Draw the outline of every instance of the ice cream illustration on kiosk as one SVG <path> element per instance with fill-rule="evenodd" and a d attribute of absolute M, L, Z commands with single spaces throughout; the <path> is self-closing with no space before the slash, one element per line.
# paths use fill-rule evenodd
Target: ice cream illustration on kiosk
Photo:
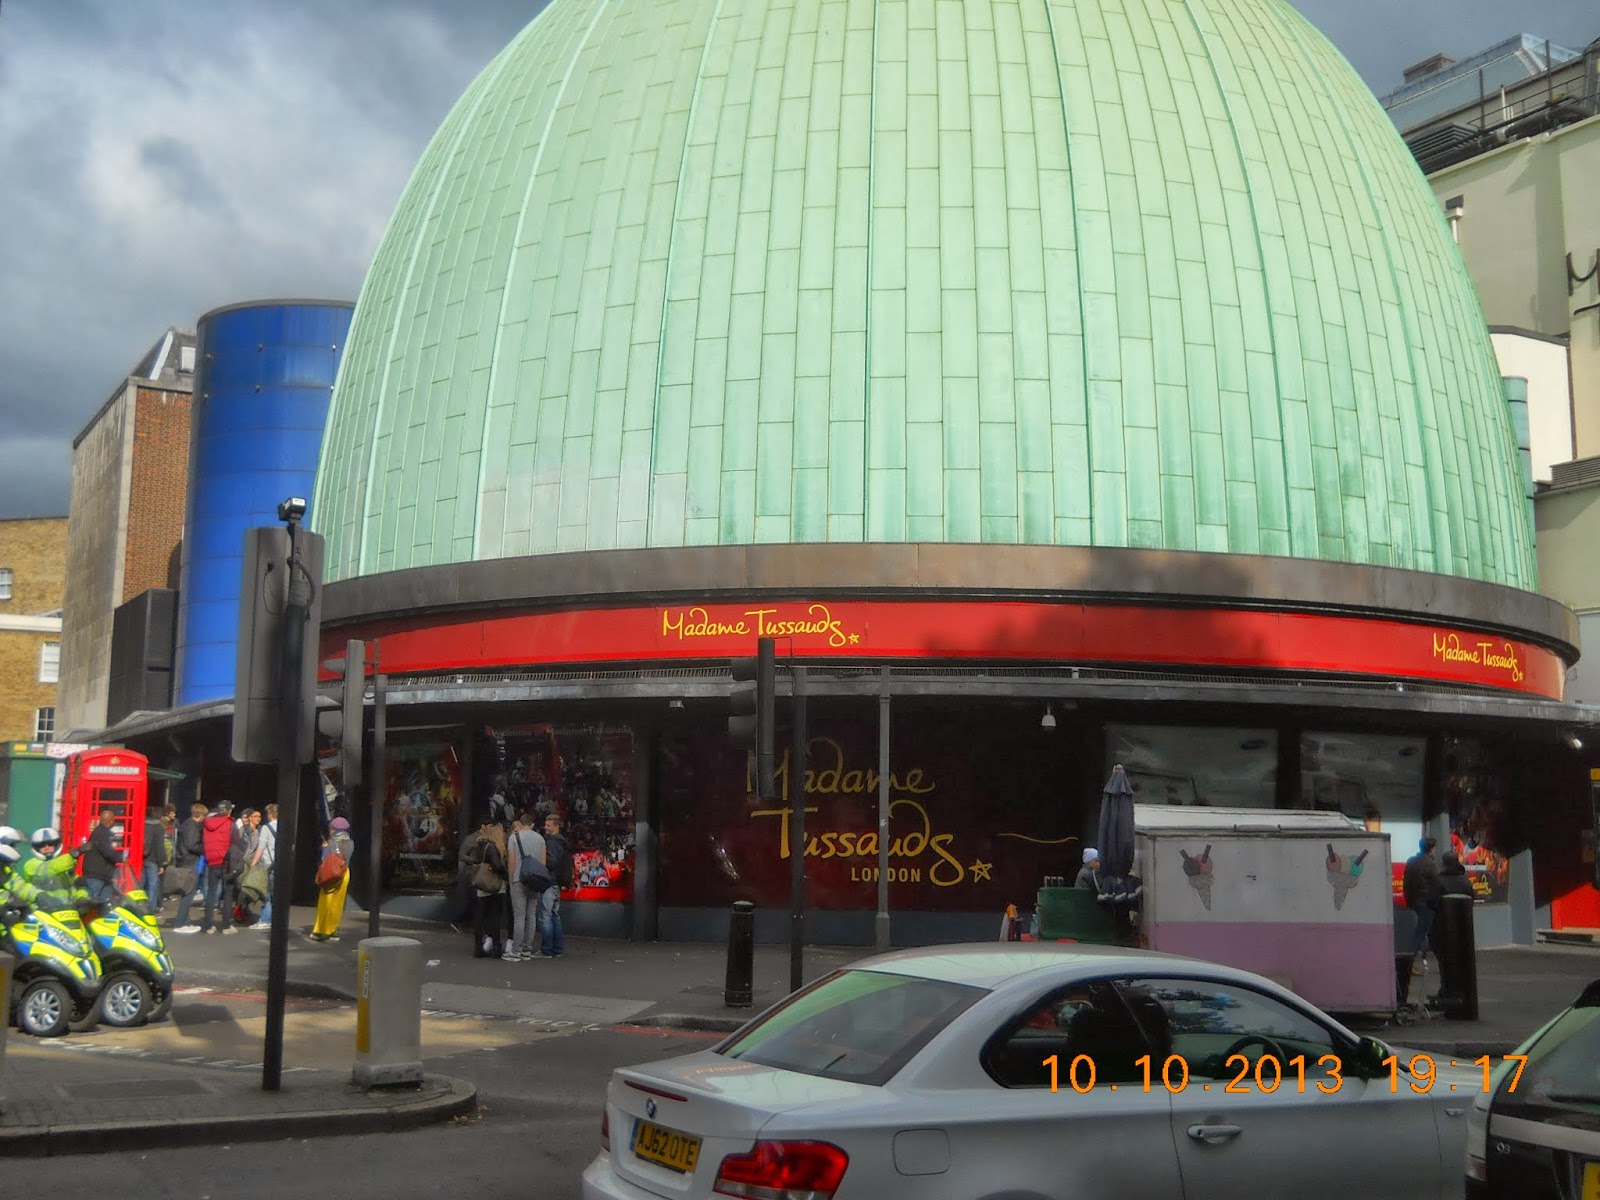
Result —
<path fill-rule="evenodd" d="M 1350 890 L 1356 886 L 1362 871 L 1362 864 L 1368 853 L 1365 849 L 1353 858 L 1336 853 L 1331 844 L 1327 844 L 1326 868 L 1328 881 L 1333 890 L 1333 897 L 1336 910 L 1342 910 L 1345 899 Z"/>
<path fill-rule="evenodd" d="M 1201 855 L 1193 857 L 1185 850 L 1180 850 L 1183 860 L 1183 869 L 1188 881 L 1198 894 L 1205 908 L 1209 911 L 1212 907 L 1213 863 L 1210 855 L 1211 845 L 1207 844 Z"/>

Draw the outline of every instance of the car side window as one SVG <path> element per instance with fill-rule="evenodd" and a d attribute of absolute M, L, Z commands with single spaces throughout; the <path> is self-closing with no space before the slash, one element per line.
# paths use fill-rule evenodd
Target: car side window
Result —
<path fill-rule="evenodd" d="M 1240 1086 L 1275 1090 L 1275 1079 L 1295 1081 L 1302 1072 L 1308 1086 L 1350 1074 L 1346 1049 L 1330 1029 L 1278 999 L 1246 987 L 1213 981 L 1147 978 L 1119 981 L 1117 990 L 1159 1051 L 1162 1062 L 1176 1056 L 1191 1078 L 1240 1081 Z M 1271 1066 L 1260 1066 L 1262 1059 L 1274 1060 Z"/>
<path fill-rule="evenodd" d="M 991 1077 L 1006 1087 L 1049 1087 L 1052 1081 L 1052 1057 L 1058 1089 L 1066 1090 L 1075 1081 L 1078 1089 L 1099 1086 L 1143 1080 L 1142 1069 L 1136 1060 L 1152 1051 L 1140 1028 L 1111 985 L 1102 981 L 1074 985 L 1051 995 L 1002 1027 L 984 1050 L 984 1065 Z M 1074 1074 L 1073 1062 L 1081 1057 L 1089 1061 L 1079 1063 Z"/>

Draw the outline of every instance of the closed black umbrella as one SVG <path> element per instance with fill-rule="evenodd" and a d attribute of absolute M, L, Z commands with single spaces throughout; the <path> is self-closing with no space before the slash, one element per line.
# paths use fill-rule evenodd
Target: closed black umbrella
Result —
<path fill-rule="evenodd" d="M 1131 874 L 1134 854 L 1133 789 L 1122 764 L 1116 764 L 1104 787 L 1097 833 L 1097 846 L 1100 851 L 1103 872 L 1120 877 Z"/>

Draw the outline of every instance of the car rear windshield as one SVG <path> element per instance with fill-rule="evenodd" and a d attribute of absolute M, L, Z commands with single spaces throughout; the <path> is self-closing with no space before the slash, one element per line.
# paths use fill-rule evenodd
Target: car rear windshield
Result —
<path fill-rule="evenodd" d="M 804 990 L 718 1047 L 718 1052 L 739 1060 L 812 1075 L 878 1086 L 888 1080 L 958 1014 L 984 994 L 982 989 L 943 981 L 864 970 L 846 970 L 832 975 Z"/>
<path fill-rule="evenodd" d="M 1497 1074 L 1498 1109 L 1524 1105 L 1571 1105 L 1589 1108 L 1600 1104 L 1600 1007 L 1580 1003 L 1563 1014 L 1527 1049 L 1528 1059 L 1512 1093 L 1506 1086 L 1514 1071 L 1515 1063 L 1507 1063 Z"/>

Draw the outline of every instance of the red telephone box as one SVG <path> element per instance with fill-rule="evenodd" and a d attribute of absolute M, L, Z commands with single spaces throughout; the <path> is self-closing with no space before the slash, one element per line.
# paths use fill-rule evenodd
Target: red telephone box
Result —
<path fill-rule="evenodd" d="M 93 748 L 68 757 L 61 802 L 61 828 L 64 848 L 74 848 L 87 840 L 104 811 L 112 811 L 117 817 L 118 848 L 125 852 L 125 863 L 137 875 L 142 870 L 144 826 L 148 795 L 148 759 L 137 752 L 119 748 Z"/>

